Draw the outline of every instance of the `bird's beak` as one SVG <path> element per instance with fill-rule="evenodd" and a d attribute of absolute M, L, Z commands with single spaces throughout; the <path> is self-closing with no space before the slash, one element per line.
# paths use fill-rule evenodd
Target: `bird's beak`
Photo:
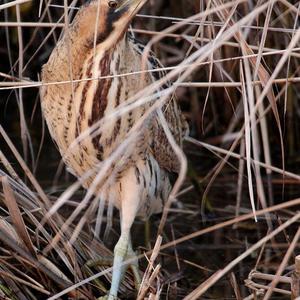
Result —
<path fill-rule="evenodd" d="M 123 0 L 121 4 L 116 11 L 119 11 L 123 9 L 126 9 L 130 11 L 134 14 L 136 14 L 141 8 L 148 0 Z"/>

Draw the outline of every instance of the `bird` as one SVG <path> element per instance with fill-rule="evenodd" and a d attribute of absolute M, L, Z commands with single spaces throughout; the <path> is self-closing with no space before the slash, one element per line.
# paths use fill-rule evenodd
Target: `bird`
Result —
<path fill-rule="evenodd" d="M 145 119 L 132 143 L 126 147 L 126 154 L 111 165 L 106 177 L 96 185 L 96 193 L 100 193 L 107 204 L 110 200 L 120 212 L 120 223 L 121 231 L 119 239 L 114 248 L 113 272 L 110 290 L 105 299 L 117 299 L 119 286 L 127 266 L 122 263 L 127 259 L 136 257 L 132 247 L 131 228 L 136 217 L 149 218 L 152 213 L 161 213 L 172 188 L 171 176 L 179 172 L 180 165 L 159 120 L 157 111 L 160 109 L 177 144 L 181 147 L 185 136 L 188 135 L 188 124 L 174 96 L 147 115 L 147 111 L 153 106 L 153 100 L 134 108 L 115 118 L 108 118 L 101 124 L 102 119 L 109 116 L 117 108 L 124 105 L 140 91 L 146 88 L 163 75 L 159 72 L 144 72 L 141 77 L 143 48 L 128 32 L 131 21 L 148 0 L 90 0 L 81 7 L 70 24 L 65 29 L 60 39 L 52 51 L 47 62 L 42 68 L 41 108 L 50 133 L 68 169 L 77 177 L 84 188 L 89 189 L 93 183 L 101 166 L 128 137 L 130 131 L 144 116 Z M 147 67 L 151 70 L 159 68 L 160 64 L 157 58 L 152 53 L 147 59 Z M 140 283 L 139 272 L 136 266 L 132 263 L 132 269 L 137 282 Z M 89 132 L 79 142 L 78 139 L 84 132 Z M 96 130 L 91 130 L 95 124 L 99 124 Z M 121 74 L 128 74 L 125 76 L 117 76 Z"/>

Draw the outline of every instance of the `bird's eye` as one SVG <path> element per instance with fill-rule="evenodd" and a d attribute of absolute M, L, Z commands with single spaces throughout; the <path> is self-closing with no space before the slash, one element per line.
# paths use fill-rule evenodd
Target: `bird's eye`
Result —
<path fill-rule="evenodd" d="M 108 6 L 113 9 L 116 9 L 118 6 L 118 2 L 114 0 L 112 0 L 108 2 Z"/>

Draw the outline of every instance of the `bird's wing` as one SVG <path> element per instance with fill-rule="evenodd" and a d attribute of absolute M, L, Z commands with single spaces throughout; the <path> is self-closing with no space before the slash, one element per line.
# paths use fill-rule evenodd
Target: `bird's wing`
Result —
<path fill-rule="evenodd" d="M 154 121 L 153 148 L 152 146 L 154 156 L 158 162 L 161 167 L 169 171 L 179 173 L 180 165 L 172 147 L 169 142 L 160 123 L 157 118 Z M 163 106 L 162 110 L 171 132 L 177 144 L 182 147 L 183 140 L 186 135 L 188 135 L 188 125 L 176 101 L 176 97 L 174 96 Z"/>
<path fill-rule="evenodd" d="M 158 119 L 159 118 L 154 118 L 151 126 L 152 126 L 151 130 L 153 134 L 151 142 L 151 148 L 153 152 L 154 157 L 158 162 L 161 167 L 171 172 L 179 173 L 180 165 L 178 159 L 177 159 L 173 149 L 170 144 Z M 175 94 L 173 95 L 169 101 L 162 107 L 162 111 L 164 115 L 169 126 L 170 130 L 174 137 L 178 145 L 182 146 L 183 138 L 189 134 L 188 125 L 177 103 Z M 154 53 L 150 52 L 148 57 L 149 65 L 152 69 L 159 69 L 159 71 L 151 73 L 153 77 L 153 80 L 157 80 L 161 78 L 167 74 L 163 69 L 163 66 Z M 144 45 L 140 43 L 134 38 L 131 36 L 128 37 L 132 40 L 135 49 L 141 56 L 144 50 Z M 171 83 L 166 83 L 165 88 L 169 87 Z"/>

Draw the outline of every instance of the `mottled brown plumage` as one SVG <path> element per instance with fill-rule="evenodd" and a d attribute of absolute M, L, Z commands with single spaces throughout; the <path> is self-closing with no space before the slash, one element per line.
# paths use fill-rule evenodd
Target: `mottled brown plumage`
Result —
<path fill-rule="evenodd" d="M 97 1 L 93 0 L 79 10 L 75 18 L 53 51 L 47 64 L 43 66 L 42 77 L 44 84 L 42 91 L 42 108 L 51 134 L 67 166 L 81 181 L 85 188 L 89 188 L 93 182 L 102 165 L 128 136 L 128 132 L 144 115 L 153 103 L 147 103 L 124 114 L 119 118 L 108 119 L 97 128 L 97 132 L 89 129 L 111 114 L 118 106 L 123 104 L 138 92 L 151 84 L 155 79 L 151 73 L 122 76 L 117 75 L 137 72 L 141 70 L 142 62 L 142 48 L 125 34 L 131 20 L 146 0 Z M 179 163 L 158 120 L 155 111 L 146 119 L 135 140 L 112 166 L 104 179 L 97 183 L 97 192 L 108 201 L 112 201 L 120 211 L 122 218 L 120 239 L 115 249 L 114 269 L 112 286 L 109 297 L 115 299 L 122 272 L 120 264 L 126 257 L 133 255 L 130 243 L 130 228 L 136 215 L 147 217 L 152 213 L 161 211 L 170 191 L 169 172 L 179 172 Z M 161 109 L 178 144 L 182 145 L 182 140 L 187 131 L 187 126 L 174 98 L 168 101 Z M 149 69 L 155 68 L 158 63 L 155 58 L 150 58 L 148 64 Z M 94 49 L 94 38 L 96 38 L 96 46 Z M 84 132 L 89 133 L 81 138 Z"/>

